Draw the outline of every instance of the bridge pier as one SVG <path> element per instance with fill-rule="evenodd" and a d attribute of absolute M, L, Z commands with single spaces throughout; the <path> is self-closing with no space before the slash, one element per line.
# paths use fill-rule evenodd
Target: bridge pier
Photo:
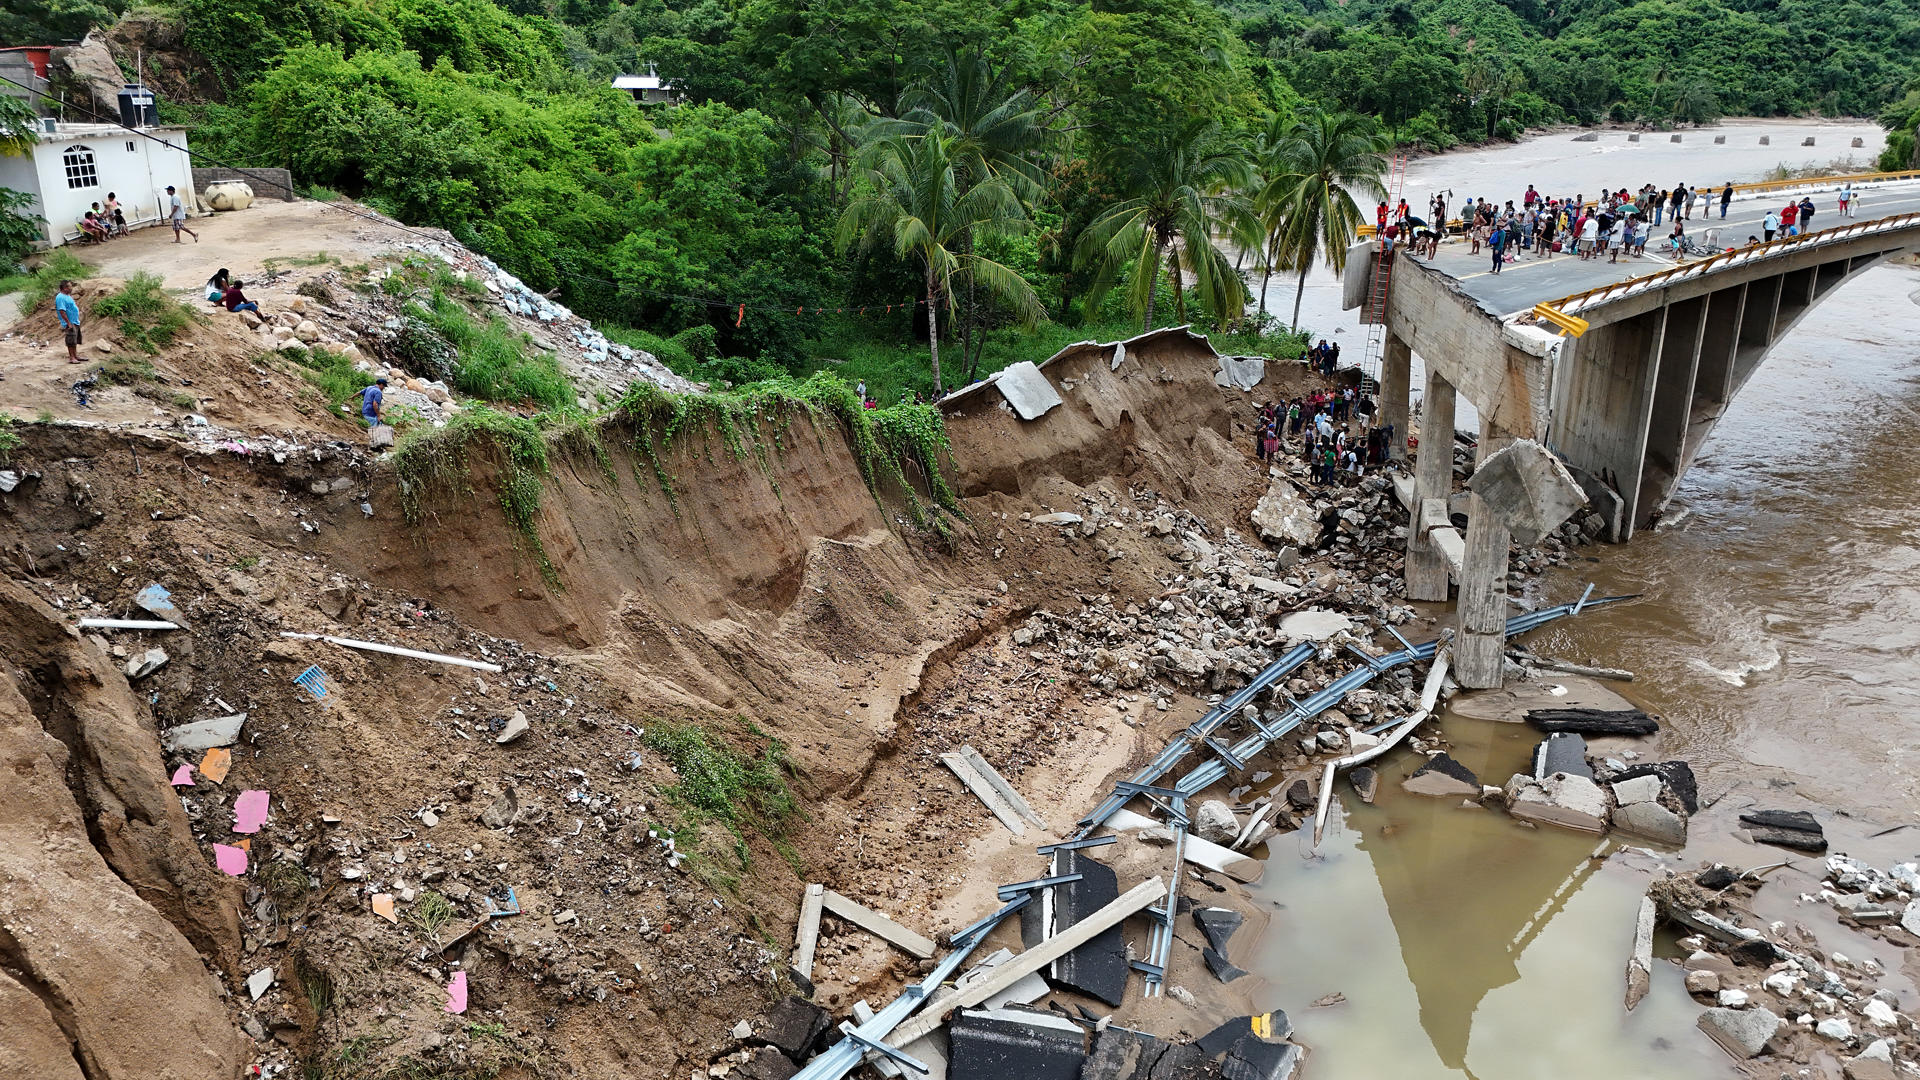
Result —
<path fill-rule="evenodd" d="M 1462 687 L 1470 689 L 1498 688 L 1503 684 L 1505 631 L 1508 604 L 1506 587 L 1511 533 L 1478 493 L 1469 494 L 1465 552 L 1460 578 L 1458 612 L 1460 633 L 1455 644 L 1456 677 Z M 1476 455 L 1476 467 L 1490 454 L 1514 441 L 1511 435 L 1484 421 Z"/>
<path fill-rule="evenodd" d="M 1451 494 L 1456 397 L 1454 386 L 1436 372 L 1429 369 L 1423 408 L 1419 451 L 1416 460 L 1412 518 L 1408 532 L 1404 572 L 1407 598 L 1414 600 L 1445 602 L 1449 595 L 1449 568 L 1443 556 L 1419 527 L 1420 509 L 1425 499 L 1447 500 Z"/>
<path fill-rule="evenodd" d="M 1390 426 L 1389 455 L 1391 460 L 1405 462 L 1407 455 L 1406 442 L 1409 414 L 1411 371 L 1411 347 L 1406 341 L 1390 332 L 1386 337 L 1380 383 L 1381 423 Z"/>

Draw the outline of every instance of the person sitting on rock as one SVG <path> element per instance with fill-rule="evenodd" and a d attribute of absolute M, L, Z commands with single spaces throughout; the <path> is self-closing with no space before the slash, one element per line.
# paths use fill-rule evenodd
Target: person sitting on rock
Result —
<path fill-rule="evenodd" d="M 210 303 L 218 304 L 223 302 L 226 291 L 231 281 L 229 269 L 221 268 L 207 281 L 207 298 Z"/>
<path fill-rule="evenodd" d="M 223 305 L 231 312 L 247 311 L 259 314 L 260 310 L 257 303 L 246 298 L 242 291 L 243 282 L 235 279 L 225 289 L 222 300 Z"/>

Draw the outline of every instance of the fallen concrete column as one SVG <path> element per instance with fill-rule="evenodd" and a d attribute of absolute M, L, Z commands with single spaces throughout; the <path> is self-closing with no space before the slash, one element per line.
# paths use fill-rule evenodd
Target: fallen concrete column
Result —
<path fill-rule="evenodd" d="M 1451 492 L 1456 395 L 1453 386 L 1436 372 L 1429 371 L 1415 474 L 1414 506 L 1420 506 L 1427 499 L 1447 499 Z M 1420 528 L 1416 527 L 1409 529 L 1405 565 L 1406 595 L 1410 600 L 1445 601 L 1448 597 L 1448 572 L 1444 560 Z"/>
<path fill-rule="evenodd" d="M 1516 440 L 1485 456 L 1465 486 L 1481 497 L 1518 544 L 1529 547 L 1564 523 L 1576 511 L 1587 505 L 1587 496 L 1573 476 L 1550 452 L 1533 440 Z"/>
<path fill-rule="evenodd" d="M 1406 441 L 1409 416 L 1411 369 L 1411 348 L 1404 340 L 1390 333 L 1386 339 L 1380 382 L 1381 423 L 1390 426 L 1389 455 L 1393 461 L 1405 461 L 1407 456 Z"/>

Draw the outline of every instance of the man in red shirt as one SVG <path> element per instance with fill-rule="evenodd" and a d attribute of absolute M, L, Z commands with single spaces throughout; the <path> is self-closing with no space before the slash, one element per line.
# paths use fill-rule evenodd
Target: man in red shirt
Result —
<path fill-rule="evenodd" d="M 1786 235 L 1793 236 L 1798 234 L 1796 226 L 1798 207 L 1796 203 L 1791 201 L 1781 210 L 1781 218 L 1783 229 Z"/>

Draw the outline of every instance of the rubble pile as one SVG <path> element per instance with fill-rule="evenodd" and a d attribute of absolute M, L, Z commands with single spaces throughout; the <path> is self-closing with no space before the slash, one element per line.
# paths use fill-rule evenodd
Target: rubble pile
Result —
<path fill-rule="evenodd" d="M 1716 863 L 1694 873 L 1668 873 L 1648 891 L 1664 918 L 1691 933 L 1679 940 L 1687 991 L 1706 1008 L 1697 1021 L 1702 1030 L 1740 1060 L 1768 1055 L 1782 1065 L 1789 1061 L 1808 1067 L 1795 1075 L 1862 1080 L 1887 1080 L 1920 1069 L 1920 1028 L 1900 1010 L 1900 994 L 1879 960 L 1824 950 L 1806 925 L 1761 919 L 1753 914 L 1753 900 L 1777 865 L 1744 871 Z M 1820 890 L 1797 897 L 1800 904 L 1832 903 L 1853 926 L 1868 928 L 1904 946 L 1913 932 L 1897 924 L 1901 904 L 1920 894 L 1920 872 L 1909 862 L 1883 872 L 1840 854 L 1827 858 Z"/>

